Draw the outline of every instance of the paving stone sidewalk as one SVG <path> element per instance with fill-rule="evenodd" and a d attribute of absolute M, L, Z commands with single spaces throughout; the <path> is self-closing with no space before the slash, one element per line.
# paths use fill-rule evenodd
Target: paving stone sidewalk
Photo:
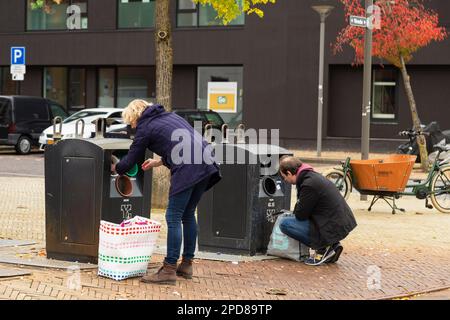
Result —
<path fill-rule="evenodd" d="M 309 267 L 300 263 L 281 259 L 232 263 L 228 261 L 197 260 L 194 266 L 195 276 L 191 281 L 180 278 L 176 286 L 162 286 L 139 283 L 139 279 L 131 279 L 119 282 L 98 277 L 95 270 L 72 271 L 0 264 L 0 269 L 20 269 L 31 270 L 32 275 L 0 278 L 0 299 L 226 299 L 235 300 L 252 299 L 383 299 L 450 287 L 450 232 L 450 216 L 424 207 L 424 202 L 413 198 L 402 198 L 397 203 L 408 212 L 392 215 L 387 205 L 377 204 L 371 213 L 367 211 L 368 202 L 360 202 L 357 194 L 353 194 L 349 202 L 354 210 L 359 226 L 343 243 L 345 250 L 337 264 L 318 267 Z M 20 258 L 42 258 L 45 237 L 44 180 L 40 178 L 0 178 L 0 238 L 35 240 L 37 244 L 29 246 L 0 248 L 0 255 L 12 254 Z M 153 256 L 150 269 L 158 267 L 163 258 L 162 254 Z M 163 221 L 163 212 L 154 210 L 152 218 Z M 165 227 L 158 242 L 165 243 Z"/>

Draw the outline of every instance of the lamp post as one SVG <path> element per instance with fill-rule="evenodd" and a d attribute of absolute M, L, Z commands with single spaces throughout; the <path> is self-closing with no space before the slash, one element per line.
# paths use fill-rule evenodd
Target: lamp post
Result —
<path fill-rule="evenodd" d="M 320 157 L 322 149 L 322 138 L 323 104 L 323 92 L 324 70 L 324 64 L 325 30 L 325 21 L 328 16 L 334 8 L 333 6 L 329 5 L 316 5 L 311 7 L 315 11 L 320 15 L 320 41 L 319 74 L 318 97 L 318 109 L 317 132 L 317 156 Z"/>

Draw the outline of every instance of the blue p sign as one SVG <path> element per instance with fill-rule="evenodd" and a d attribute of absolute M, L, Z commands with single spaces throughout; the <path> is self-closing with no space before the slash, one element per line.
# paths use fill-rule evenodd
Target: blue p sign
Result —
<path fill-rule="evenodd" d="M 11 47 L 11 65 L 25 65 L 25 47 Z"/>

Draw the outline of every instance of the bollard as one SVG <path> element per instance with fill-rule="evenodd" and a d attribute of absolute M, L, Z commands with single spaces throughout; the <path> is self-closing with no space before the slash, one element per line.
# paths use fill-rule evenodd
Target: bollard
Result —
<path fill-rule="evenodd" d="M 62 118 L 58 116 L 53 119 L 53 139 L 54 143 L 56 143 L 62 139 Z M 57 125 L 59 122 L 59 131 L 57 131 Z"/>
<path fill-rule="evenodd" d="M 84 135 L 84 133 L 85 123 L 83 119 L 78 119 L 75 124 L 75 138 L 82 139 Z M 82 124 L 81 133 L 81 135 L 78 130 L 79 126 L 79 122 L 80 123 Z"/>
<path fill-rule="evenodd" d="M 211 144 L 212 142 L 212 126 L 211 124 L 207 124 L 206 126 L 205 124 L 204 131 L 204 137 L 207 142 Z"/>
<path fill-rule="evenodd" d="M 98 118 L 92 122 L 95 124 L 96 133 L 95 131 L 95 138 L 99 138 L 100 139 L 104 138 L 104 135 L 106 127 L 106 122 L 104 118 Z"/>
<path fill-rule="evenodd" d="M 237 143 L 240 144 L 245 144 L 245 127 L 242 123 L 238 125 L 237 130 Z"/>
<path fill-rule="evenodd" d="M 222 143 L 229 143 L 228 136 L 228 126 L 227 124 L 223 124 L 221 129 L 222 131 Z"/>

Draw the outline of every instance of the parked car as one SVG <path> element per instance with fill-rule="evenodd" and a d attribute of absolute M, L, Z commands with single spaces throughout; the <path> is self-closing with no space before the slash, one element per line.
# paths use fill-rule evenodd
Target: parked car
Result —
<path fill-rule="evenodd" d="M 61 126 L 61 139 L 75 138 L 76 128 L 76 123 L 78 119 L 83 119 L 85 124 L 83 138 L 90 138 L 94 136 L 95 130 L 95 124 L 92 122 L 99 118 L 112 119 L 111 125 L 106 128 L 106 132 L 113 130 L 126 128 L 121 116 L 123 109 L 117 108 L 91 108 L 89 109 L 84 109 L 73 114 L 64 120 Z M 53 124 L 44 130 L 39 138 L 39 142 L 42 150 L 48 144 L 53 144 L 54 142 L 53 138 L 54 130 Z M 79 130 L 81 134 L 81 125 L 79 125 Z M 56 126 L 57 131 L 60 127 Z"/>
<path fill-rule="evenodd" d="M 32 145 L 38 145 L 38 140 L 43 130 L 51 124 L 54 117 L 59 116 L 64 119 L 69 116 L 62 106 L 55 102 L 45 98 L 40 97 L 22 96 L 0 96 L 0 145 L 10 145 L 15 147 L 17 153 L 22 154 L 26 154 L 31 153 Z"/>
<path fill-rule="evenodd" d="M 194 121 L 202 121 L 202 134 L 204 133 L 204 129 L 206 124 L 211 124 L 214 129 L 221 130 L 223 124 L 225 123 L 221 116 L 217 112 L 209 110 L 187 109 L 176 109 L 172 111 L 181 116 L 194 127 Z"/>
<path fill-rule="evenodd" d="M 206 124 L 211 124 L 213 128 L 220 130 L 224 122 L 221 116 L 217 113 L 213 111 L 202 110 L 192 109 L 177 109 L 172 111 L 187 120 L 194 128 L 195 121 L 202 121 L 202 134 L 204 134 L 204 129 Z M 107 130 L 106 137 L 117 138 L 132 138 L 135 134 L 135 129 L 132 129 L 129 125 L 124 128 L 123 127 Z"/>

